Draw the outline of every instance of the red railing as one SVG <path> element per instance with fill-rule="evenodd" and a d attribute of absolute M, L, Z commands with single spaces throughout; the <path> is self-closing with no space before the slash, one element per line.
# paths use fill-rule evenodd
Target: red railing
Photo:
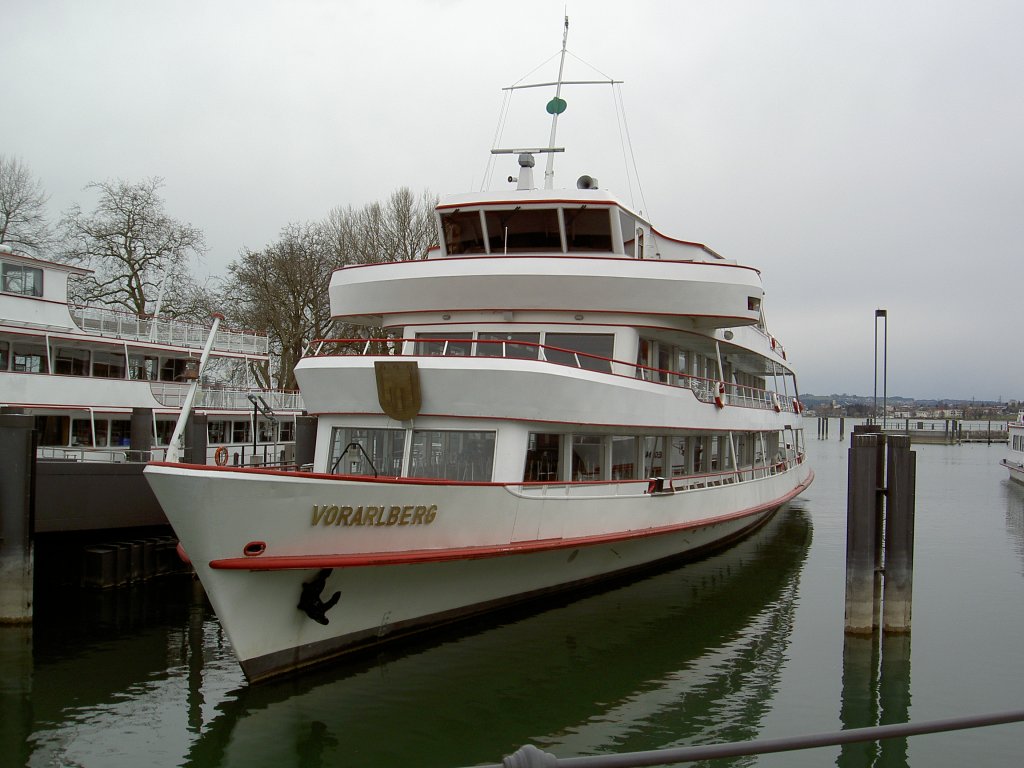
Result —
<path fill-rule="evenodd" d="M 339 356 L 376 356 L 458 357 L 528 359 L 644 380 L 656 384 L 691 390 L 700 402 L 771 410 L 800 412 L 798 402 L 794 397 L 772 391 L 619 360 L 576 350 L 521 340 L 476 339 L 433 337 L 429 338 L 317 339 L 310 343 L 304 357 Z M 492 349 L 500 346 L 500 354 L 481 353 L 481 347 Z M 414 345 L 412 354 L 406 354 L 403 350 L 408 342 Z M 430 351 L 428 345 L 440 345 L 439 352 Z M 534 354 L 522 354 L 526 350 L 531 350 Z"/>

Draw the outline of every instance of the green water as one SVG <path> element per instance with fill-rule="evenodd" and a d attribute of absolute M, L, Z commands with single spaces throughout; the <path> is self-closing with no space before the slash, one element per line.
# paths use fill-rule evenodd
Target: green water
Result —
<path fill-rule="evenodd" d="M 916 721 L 1021 708 L 1024 688 L 1024 489 L 1010 485 L 998 463 L 1002 446 L 919 446 L 913 633 L 878 646 L 867 640 L 843 644 L 846 442 L 838 441 L 833 422 L 833 439 L 809 443 L 817 479 L 811 489 L 751 538 L 725 553 L 624 586 L 529 613 L 508 614 L 281 682 L 248 687 L 201 592 L 186 577 L 108 594 L 72 593 L 41 603 L 33 630 L 0 629 L 0 764 L 39 766 L 461 766 L 494 762 L 528 742 L 561 757 L 804 734 L 897 721 Z M 1018 764 L 1024 725 L 1010 725 L 871 745 L 737 759 L 721 765 L 798 766 L 998 766 Z"/>

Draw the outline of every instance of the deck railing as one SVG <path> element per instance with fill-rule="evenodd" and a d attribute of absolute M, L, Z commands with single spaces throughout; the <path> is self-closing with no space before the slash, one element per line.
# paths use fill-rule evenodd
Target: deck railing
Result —
<path fill-rule="evenodd" d="M 370 356 L 375 355 L 404 356 L 403 348 L 407 341 L 415 344 L 413 356 L 530 359 L 639 379 L 657 384 L 691 390 L 700 402 L 771 410 L 800 412 L 796 397 L 759 388 L 614 359 L 575 350 L 520 340 L 505 340 L 426 338 L 409 339 L 399 338 L 381 339 L 317 339 L 310 343 L 305 357 L 336 356 Z"/>
<path fill-rule="evenodd" d="M 272 411 L 301 411 L 304 406 L 301 393 L 293 391 L 270 391 L 258 389 L 234 388 L 199 388 L 194 406 L 198 408 L 211 408 L 241 410 L 252 410 L 253 403 L 248 399 L 249 395 L 261 397 Z M 182 407 L 190 385 L 166 382 L 151 382 L 152 395 L 164 406 L 170 408 Z"/>
<path fill-rule="evenodd" d="M 104 307 L 69 305 L 71 317 L 81 330 L 97 335 L 132 341 L 156 343 L 203 350 L 211 327 L 202 324 L 156 317 L 140 317 L 131 313 Z M 213 351 L 258 356 L 266 356 L 269 352 L 269 340 L 267 336 L 253 332 L 232 330 L 221 327 L 214 338 Z"/>

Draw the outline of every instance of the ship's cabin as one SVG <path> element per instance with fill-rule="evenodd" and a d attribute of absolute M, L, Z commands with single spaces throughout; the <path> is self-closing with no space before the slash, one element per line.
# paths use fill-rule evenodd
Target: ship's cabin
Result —
<path fill-rule="evenodd" d="M 492 256 L 529 254 L 697 261 L 724 259 L 702 244 L 673 239 L 661 234 L 640 214 L 630 209 L 610 193 L 597 187 L 597 181 L 589 176 L 580 177 L 575 190 L 535 190 L 523 182 L 521 166 L 520 186 L 513 194 L 503 192 L 453 196 L 436 207 L 440 249 L 431 253 L 431 257 Z"/>

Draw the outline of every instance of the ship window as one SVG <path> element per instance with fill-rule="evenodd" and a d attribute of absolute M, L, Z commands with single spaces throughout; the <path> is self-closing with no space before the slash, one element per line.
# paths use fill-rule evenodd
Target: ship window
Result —
<path fill-rule="evenodd" d="M 295 423 L 291 421 L 285 421 L 280 424 L 280 440 L 283 442 L 290 442 L 295 440 Z"/>
<path fill-rule="evenodd" d="M 110 423 L 110 446 L 130 446 L 130 420 L 124 419 L 112 419 Z"/>
<path fill-rule="evenodd" d="M 93 446 L 92 425 L 88 419 L 72 419 L 70 435 L 70 445 L 91 447 Z M 105 438 L 106 421 L 97 421 L 96 425 L 98 431 L 103 425 L 103 434 Z"/>
<path fill-rule="evenodd" d="M 171 438 L 176 424 L 174 421 L 162 420 L 156 421 L 156 433 L 155 438 L 156 444 L 165 446 L 169 444 Z"/>
<path fill-rule="evenodd" d="M 499 211 L 489 211 L 485 214 L 490 243 L 491 254 L 519 252 L 541 252 L 562 251 L 562 242 L 557 209 L 535 209 L 527 210 L 517 208 L 513 210 Z"/>
<path fill-rule="evenodd" d="M 335 427 L 332 432 L 331 445 L 328 465 L 331 473 L 336 474 L 369 475 L 381 474 L 395 477 L 400 476 L 405 437 L 405 430 L 397 429 L 362 429 Z"/>
<path fill-rule="evenodd" d="M 188 359 L 168 358 L 162 358 L 159 370 L 159 376 L 161 381 L 167 381 L 180 382 L 185 380 L 185 371 L 188 363 Z"/>
<path fill-rule="evenodd" d="M 129 370 L 130 378 L 134 380 L 145 380 L 149 381 L 156 380 L 159 368 L 159 362 L 158 358 L 139 354 L 129 354 Z"/>
<path fill-rule="evenodd" d="M 585 206 L 578 209 L 565 209 L 567 246 L 570 252 L 577 251 L 612 251 L 612 244 L 610 218 L 609 211 L 603 208 L 589 208 Z"/>
<path fill-rule="evenodd" d="M 561 435 L 553 433 L 529 433 L 528 445 L 524 475 L 524 482 L 554 482 L 560 480 L 560 470 L 559 472 Z"/>
<path fill-rule="evenodd" d="M 9 343 L 5 341 L 0 341 L 0 371 L 8 370 L 10 358 L 9 349 Z"/>
<path fill-rule="evenodd" d="M 55 364 L 55 373 L 60 374 L 84 376 L 88 374 L 90 358 L 88 350 L 65 348 L 59 348 L 56 353 Z"/>
<path fill-rule="evenodd" d="M 485 253 L 484 240 L 479 211 L 465 212 L 457 211 L 442 215 L 441 219 L 445 238 L 446 251 L 450 255 Z"/>
<path fill-rule="evenodd" d="M 524 333 L 482 332 L 478 334 L 477 356 L 525 359 L 537 359 L 539 355 L 538 346 L 540 339 L 539 333 Z"/>
<path fill-rule="evenodd" d="M 574 435 L 572 439 L 572 480 L 577 481 L 602 480 L 602 463 L 605 437 L 601 435 Z"/>
<path fill-rule="evenodd" d="M 70 419 L 68 416 L 35 416 L 35 427 L 40 445 L 49 446 L 64 446 L 68 444 Z"/>
<path fill-rule="evenodd" d="M 611 479 L 616 480 L 636 479 L 637 436 L 612 436 L 612 456 Z"/>
<path fill-rule="evenodd" d="M 30 267 L 23 265 L 4 262 L 0 267 L 0 286 L 4 292 L 39 297 L 43 296 L 43 273 L 42 269 Z"/>
<path fill-rule="evenodd" d="M 14 343 L 12 351 L 12 370 L 21 372 L 38 373 L 46 373 L 46 349 L 43 345 L 27 343 Z"/>
<path fill-rule="evenodd" d="M 93 357 L 93 376 L 109 378 L 124 378 L 126 370 L 124 353 L 96 352 Z"/>
<path fill-rule="evenodd" d="M 228 422 L 220 420 L 209 421 L 207 426 L 208 432 L 208 442 L 211 444 L 221 444 L 226 442 L 228 426 Z"/>
<path fill-rule="evenodd" d="M 413 434 L 411 465 L 407 474 L 411 477 L 483 482 L 491 481 L 495 443 L 495 431 L 467 431 L 415 430 Z"/>
<path fill-rule="evenodd" d="M 258 422 L 258 437 L 260 442 L 265 443 L 269 443 L 276 442 L 275 435 L 275 422 L 268 420 L 260 419 Z"/>
<path fill-rule="evenodd" d="M 546 333 L 545 338 L 545 356 L 548 361 L 598 371 L 611 372 L 610 359 L 613 353 L 614 339 L 613 334 L 584 334 Z"/>
<path fill-rule="evenodd" d="M 231 439 L 232 443 L 248 443 L 251 439 L 251 427 L 250 423 L 247 419 L 246 421 L 233 421 Z"/>
<path fill-rule="evenodd" d="M 431 356 L 470 356 L 472 346 L 472 333 L 453 333 L 441 331 L 442 332 L 425 332 L 417 333 L 416 355 Z"/>

